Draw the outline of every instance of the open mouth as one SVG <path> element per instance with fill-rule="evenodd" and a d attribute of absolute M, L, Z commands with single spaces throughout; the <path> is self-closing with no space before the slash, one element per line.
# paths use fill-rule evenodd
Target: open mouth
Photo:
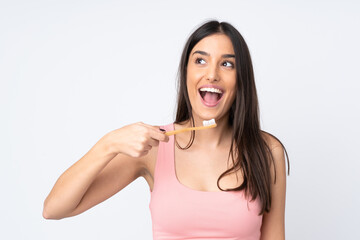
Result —
<path fill-rule="evenodd" d="M 218 92 L 206 91 L 201 91 L 199 88 L 199 93 L 201 97 L 203 103 L 207 106 L 212 107 L 217 105 L 220 101 L 222 99 L 223 93 Z"/>

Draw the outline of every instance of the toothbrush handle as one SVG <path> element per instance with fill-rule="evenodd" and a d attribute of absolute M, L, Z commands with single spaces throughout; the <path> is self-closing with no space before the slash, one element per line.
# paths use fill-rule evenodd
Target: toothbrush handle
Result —
<path fill-rule="evenodd" d="M 215 124 L 207 126 L 205 126 L 193 127 L 181 129 L 167 132 L 164 134 L 168 136 L 180 133 L 193 130 L 199 130 L 211 128 L 218 126 Z"/>

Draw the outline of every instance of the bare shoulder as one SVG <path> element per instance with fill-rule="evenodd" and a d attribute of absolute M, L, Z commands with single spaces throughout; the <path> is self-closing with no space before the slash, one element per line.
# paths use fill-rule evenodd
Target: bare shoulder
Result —
<path fill-rule="evenodd" d="M 273 158 L 276 170 L 279 170 L 279 172 L 286 172 L 286 160 L 287 158 L 288 170 L 289 172 L 289 162 L 287 152 L 282 142 L 276 137 L 270 133 L 263 131 L 262 130 L 262 135 L 264 139 L 269 147 Z M 286 158 L 285 160 L 285 156 L 286 154 Z"/>
<path fill-rule="evenodd" d="M 273 135 L 272 134 L 265 131 L 261 131 L 262 135 L 263 138 L 266 142 L 271 150 L 274 150 L 276 148 L 281 148 L 279 149 L 283 148 L 283 145 L 278 138 Z"/>
<path fill-rule="evenodd" d="M 283 161 L 284 155 L 284 151 L 286 151 L 286 150 L 282 142 L 275 136 L 270 133 L 266 132 L 267 131 L 262 131 L 262 134 L 263 138 L 269 147 L 273 156 L 275 161 Z"/>
<path fill-rule="evenodd" d="M 271 187 L 271 208 L 269 212 L 265 212 L 263 218 L 261 230 L 261 240 L 266 239 L 285 239 L 285 210 L 286 188 L 286 164 L 284 152 L 285 152 L 287 157 L 286 150 L 284 146 L 278 138 L 271 134 L 264 131 L 262 131 L 262 135 L 265 141 L 270 149 L 273 160 L 270 164 L 271 165 L 270 170 L 272 180 Z"/>

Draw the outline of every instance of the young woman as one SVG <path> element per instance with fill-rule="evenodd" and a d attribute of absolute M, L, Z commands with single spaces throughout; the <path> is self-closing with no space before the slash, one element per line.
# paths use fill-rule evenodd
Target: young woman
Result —
<path fill-rule="evenodd" d="M 183 50 L 179 68 L 179 86 L 176 122 L 162 126 L 153 126 L 140 122 L 128 125 L 110 132 L 105 135 L 78 161 L 60 176 L 44 203 L 43 217 L 47 219 L 59 219 L 79 214 L 107 199 L 141 176 L 148 182 L 151 193 L 150 207 L 152 219 L 154 239 L 263 239 L 285 239 L 285 229 L 284 218 L 285 212 L 286 166 L 284 150 L 287 158 L 287 153 L 282 143 L 274 136 L 260 129 L 257 96 L 251 59 L 248 48 L 242 36 L 233 26 L 225 22 L 209 21 L 198 28 L 189 38 Z M 163 132 L 195 126 L 203 126 L 202 121 L 215 119 L 217 124 L 215 128 L 186 132 L 168 137 Z"/>

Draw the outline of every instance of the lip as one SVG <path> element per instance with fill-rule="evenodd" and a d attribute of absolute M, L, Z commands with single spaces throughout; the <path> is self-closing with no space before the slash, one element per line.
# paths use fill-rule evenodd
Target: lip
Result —
<path fill-rule="evenodd" d="M 204 100 L 201 96 L 200 92 L 198 91 L 197 90 L 197 95 L 198 95 L 201 101 L 205 106 L 210 107 L 216 107 L 218 104 L 222 99 L 224 95 L 224 91 L 221 89 L 223 92 L 223 94 L 222 94 L 220 99 L 215 103 L 214 104 L 210 104 L 204 101 Z M 214 85 L 205 85 L 201 87 L 208 86 L 206 87 L 212 86 L 216 86 Z"/>

